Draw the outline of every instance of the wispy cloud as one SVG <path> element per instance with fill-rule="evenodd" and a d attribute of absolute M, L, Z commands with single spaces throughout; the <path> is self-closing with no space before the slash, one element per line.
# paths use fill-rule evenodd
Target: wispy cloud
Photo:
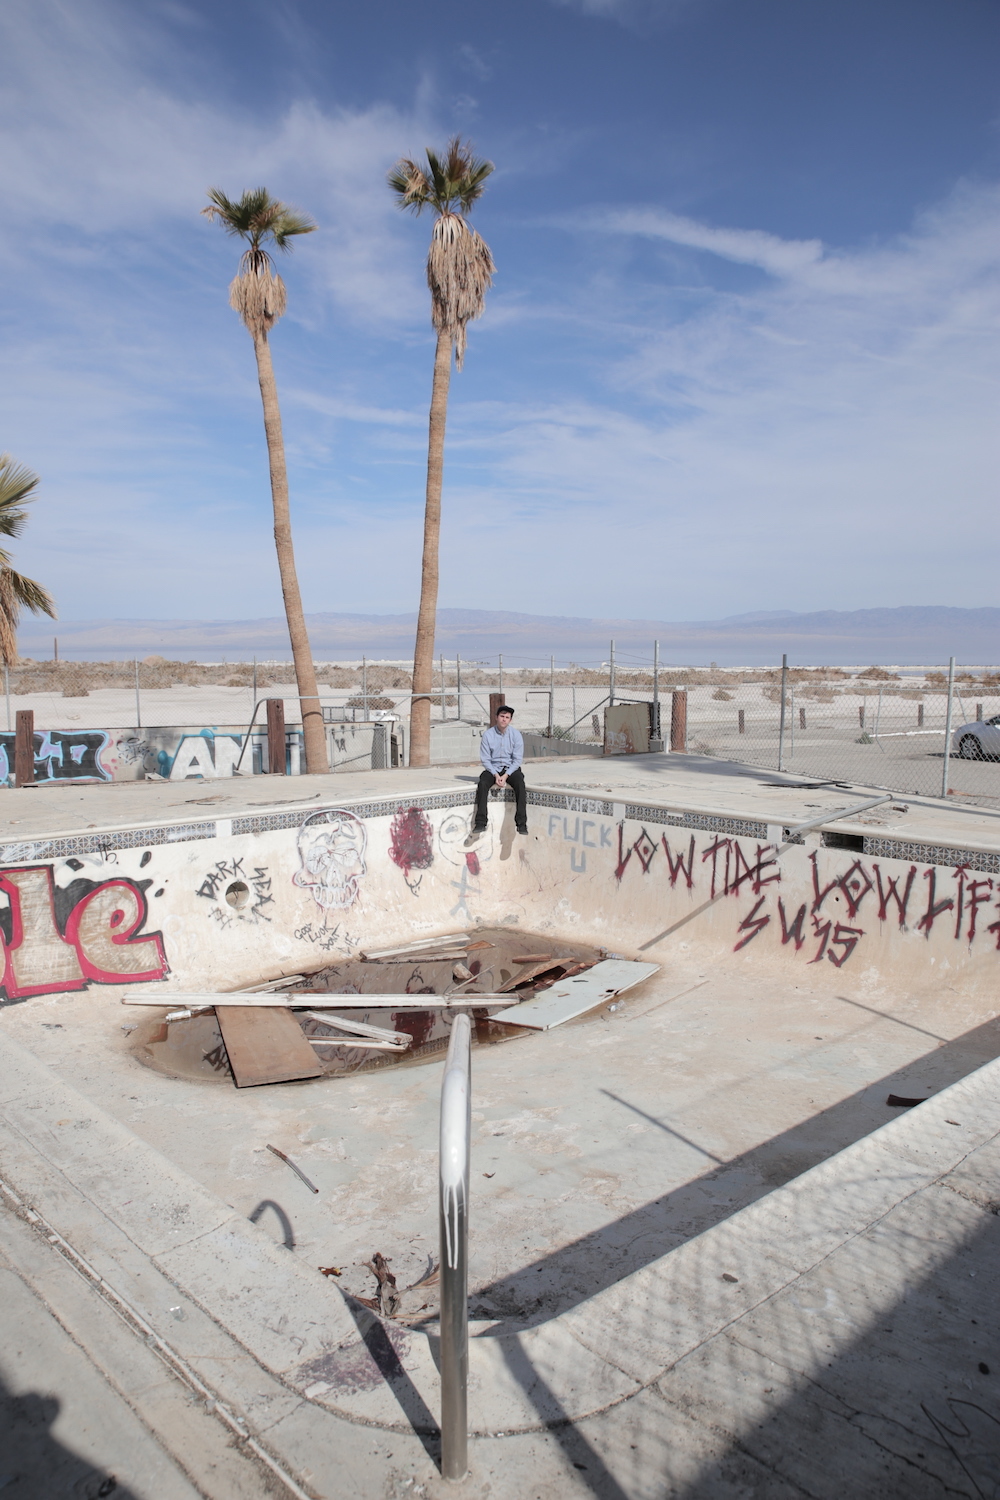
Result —
<path fill-rule="evenodd" d="M 580 225 L 592 231 L 664 240 L 678 245 L 706 251 L 732 261 L 755 266 L 778 275 L 793 274 L 819 262 L 824 252 L 819 240 L 786 240 L 765 231 L 750 229 L 716 228 L 682 216 L 655 209 L 636 208 L 609 210 L 580 217 Z"/>

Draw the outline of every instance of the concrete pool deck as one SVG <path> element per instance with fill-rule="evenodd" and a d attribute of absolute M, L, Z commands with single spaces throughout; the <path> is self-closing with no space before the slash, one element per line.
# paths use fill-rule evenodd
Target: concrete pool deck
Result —
<path fill-rule="evenodd" d="M 761 950 L 763 905 L 741 869 L 760 833 L 865 799 L 863 793 L 761 786 L 777 777 L 673 756 L 534 767 L 536 846 L 483 867 L 520 899 L 525 931 L 552 930 L 556 894 L 632 954 L 663 925 L 679 929 L 648 953 L 662 970 L 622 1005 L 543 1036 L 474 1052 L 472 1464 L 465 1494 L 663 1496 L 975 1493 L 995 1467 L 996 1373 L 988 1255 L 996 1250 L 1000 1042 L 986 901 L 974 939 L 966 940 L 972 873 L 962 877 L 961 945 L 954 947 L 955 883 L 941 853 L 976 854 L 981 869 L 1000 851 L 996 816 L 931 805 L 877 808 L 839 830 L 899 844 L 898 894 L 916 843 L 935 851 L 934 932 L 870 931 L 872 856 L 814 845 L 789 852 L 805 871 L 820 870 L 818 918 L 840 900 L 858 938 L 811 933 L 796 966 L 797 939 Z M 358 1262 L 380 1248 L 407 1281 L 436 1249 L 435 1160 L 439 1064 L 249 1092 L 164 1077 L 142 1067 L 129 1050 L 127 984 L 36 994 L 0 1014 L 4 1129 L 0 1174 L 16 1199 L 132 1309 L 177 1377 L 199 1380 L 239 1432 L 307 1495 L 455 1493 L 435 1475 L 432 1432 L 437 1408 L 434 1331 L 385 1326 L 317 1274 L 317 1265 L 342 1265 L 348 1290 L 371 1292 Z M 187 846 L 208 869 L 241 815 L 364 805 L 371 881 L 381 797 L 424 804 L 471 791 L 468 769 L 396 772 L 322 779 L 312 800 L 254 780 L 217 789 L 227 801 L 191 804 L 215 788 L 161 785 L 15 793 L 22 862 L 89 858 L 51 849 L 65 839 L 177 826 L 193 813 L 224 825 Z M 669 879 L 682 845 L 654 844 L 648 829 L 705 840 L 701 819 L 732 819 L 726 845 L 748 840 L 731 876 L 703 856 L 703 871 L 737 887 L 701 918 L 697 880 Z M 446 805 L 436 816 L 442 886 L 401 887 L 424 923 L 448 931 L 453 887 Z M 215 899 L 194 894 L 161 929 L 176 970 L 163 989 L 184 988 L 182 933 Z M 181 850 L 149 842 L 109 851 L 143 869 L 177 871 Z M 315 1201 L 263 1145 L 285 1148 L 321 1188 Z M 889 1112 L 888 1091 L 929 1098 L 917 1111 Z M 255 836 L 263 861 L 271 845 L 285 835 L 273 826 Z M 791 923 L 797 865 L 782 873 Z M 897 866 L 879 847 L 879 892 Z M 241 949 L 255 940 L 260 923 L 235 933 Z M 392 903 L 373 890 L 370 922 Z M 233 929 L 204 923 L 221 945 Z M 686 822 L 652 823 L 656 808 Z M 80 869 L 56 879 L 70 893 Z M 216 1480 L 190 1472 L 207 1495 Z M 775 871 L 760 863 L 760 891 Z"/>

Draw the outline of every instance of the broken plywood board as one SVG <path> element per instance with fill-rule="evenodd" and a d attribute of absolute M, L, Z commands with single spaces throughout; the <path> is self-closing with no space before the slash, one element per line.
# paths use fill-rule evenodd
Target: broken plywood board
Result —
<path fill-rule="evenodd" d="M 216 1015 L 236 1084 L 240 1088 L 322 1076 L 323 1070 L 294 1016 L 283 1006 L 233 1005 L 218 1008 Z"/>
<path fill-rule="evenodd" d="M 601 961 L 582 974 L 559 981 L 535 998 L 494 1014 L 492 1020 L 542 1030 L 550 1029 L 583 1014 L 618 994 L 633 987 L 659 970 L 660 965 L 615 959 Z"/>

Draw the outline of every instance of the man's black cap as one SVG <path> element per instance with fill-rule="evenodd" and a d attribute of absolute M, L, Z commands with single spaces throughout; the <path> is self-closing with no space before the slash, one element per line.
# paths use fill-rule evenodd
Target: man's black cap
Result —
<path fill-rule="evenodd" d="M 496 713 L 496 717 L 503 713 L 514 715 L 514 709 L 508 705 L 504 704 L 497 708 Z"/>

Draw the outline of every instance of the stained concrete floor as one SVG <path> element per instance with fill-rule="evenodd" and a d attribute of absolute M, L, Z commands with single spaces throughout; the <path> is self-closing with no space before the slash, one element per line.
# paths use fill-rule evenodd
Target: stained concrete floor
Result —
<path fill-rule="evenodd" d="M 474 1051 L 470 1275 L 472 1314 L 481 1330 L 525 1327 L 564 1311 L 875 1129 L 893 1116 L 887 1093 L 926 1098 L 1000 1054 L 1000 1019 L 937 985 L 903 999 L 844 982 L 841 994 L 748 977 L 735 960 L 705 972 L 674 962 L 619 1003 L 546 1034 Z M 41 997 L 3 1011 L 3 1028 L 86 1095 L 312 1266 L 337 1265 L 347 1290 L 369 1296 L 374 1280 L 362 1265 L 376 1249 L 389 1256 L 402 1285 L 416 1280 L 437 1250 L 436 1188 L 440 1061 L 352 1077 L 237 1091 L 229 1080 L 191 1081 L 166 1077 L 137 1062 L 123 1028 L 136 1014 L 93 991 L 66 997 Z M 266 1147 L 269 1142 L 293 1157 L 321 1191 L 314 1197 Z"/>
<path fill-rule="evenodd" d="M 756 979 L 731 960 L 700 970 L 678 949 L 668 966 L 625 1002 L 553 1033 L 474 1053 L 472 1304 L 480 1336 L 537 1324 L 656 1259 L 885 1123 L 887 1092 L 930 1096 L 1000 1053 L 1000 1024 L 986 1007 L 936 985 L 904 996 L 843 979 L 840 993 Z M 731 1497 L 990 1494 L 998 1479 L 992 1381 L 997 1357 L 985 1348 L 996 1219 L 987 1217 L 887 1307 L 883 1323 L 844 1320 L 865 1289 L 820 1274 L 788 1296 L 830 1343 L 829 1375 L 816 1376 L 816 1348 L 790 1348 L 786 1326 L 767 1310 L 687 1357 L 617 1417 L 606 1411 L 562 1431 L 480 1439 L 467 1492 L 479 1496 Z M 304 1266 L 337 1264 L 350 1291 L 372 1290 L 361 1264 L 376 1248 L 391 1256 L 401 1282 L 420 1272 L 436 1249 L 435 1180 L 440 1065 L 242 1092 L 225 1083 L 182 1082 L 156 1075 L 135 1061 L 119 1010 L 93 991 L 5 1007 L 0 1025 L 59 1075 L 277 1240 L 290 1242 Z M 92 794 L 16 792 L 18 812 L 36 798 L 25 834 L 191 813 L 190 800 L 220 792 L 222 816 L 265 791 L 251 782 L 244 788 L 92 788 Z M 698 788 L 700 805 L 732 811 L 766 800 L 776 821 L 847 801 L 842 791 L 761 788 L 759 772 L 687 768 L 650 756 L 617 770 L 614 785 L 632 794 Z M 442 1492 L 418 1442 L 396 1436 L 371 1439 L 370 1480 L 352 1480 L 347 1492 L 376 1497 Z M 991 815 L 915 805 L 893 825 L 972 846 L 996 839 Z M 545 766 L 546 782 L 582 790 L 609 784 L 591 762 Z M 265 1147 L 268 1141 L 293 1155 L 321 1189 L 314 1198 Z M 903 1243 L 931 1242 L 926 1216 L 900 1228 Z M 57 798 L 80 796 L 75 822 L 54 815 Z M 205 1494 L 223 1496 L 222 1479 L 199 1481 Z"/>

